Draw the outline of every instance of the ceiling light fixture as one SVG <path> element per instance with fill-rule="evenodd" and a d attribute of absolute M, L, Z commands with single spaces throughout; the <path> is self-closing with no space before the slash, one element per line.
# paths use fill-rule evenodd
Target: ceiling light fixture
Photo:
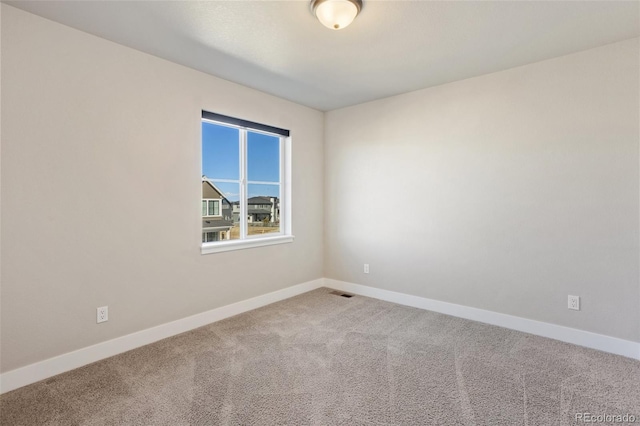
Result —
<path fill-rule="evenodd" d="M 351 24 L 362 8 L 362 0 L 311 0 L 311 11 L 324 26 L 331 29 L 336 30 L 342 29 Z"/>

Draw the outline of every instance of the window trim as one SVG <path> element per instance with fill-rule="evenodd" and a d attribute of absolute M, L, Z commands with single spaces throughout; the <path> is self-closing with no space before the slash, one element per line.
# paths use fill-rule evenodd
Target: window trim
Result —
<path fill-rule="evenodd" d="M 201 118 L 213 122 L 233 127 L 249 129 L 259 131 L 263 133 L 273 134 L 285 137 L 290 137 L 290 131 L 285 129 L 280 128 L 237 118 L 215 113 L 209 112 L 203 110 Z"/>
<path fill-rule="evenodd" d="M 202 111 L 201 123 L 206 121 L 218 125 L 240 129 L 240 148 L 239 152 L 240 172 L 239 190 L 240 194 L 240 233 L 246 238 L 234 240 L 222 240 L 214 242 L 201 243 L 201 254 L 207 254 L 294 242 L 295 237 L 292 232 L 291 185 L 291 133 L 287 130 L 213 113 Z M 248 197 L 246 192 L 249 184 L 261 182 L 247 180 L 247 131 L 266 134 L 278 137 L 280 142 L 279 211 L 280 229 L 278 233 L 272 233 L 268 236 L 260 235 L 249 236 L 247 216 L 248 212 Z M 200 152 L 202 156 L 202 132 L 200 138 Z M 222 215 L 222 204 L 219 211 Z"/>
<path fill-rule="evenodd" d="M 201 243 L 201 254 L 208 254 L 222 252 L 245 249 L 259 247 L 281 244 L 294 242 L 295 236 L 291 235 L 277 235 L 279 236 L 255 238 L 242 240 L 223 240 L 215 242 Z"/>

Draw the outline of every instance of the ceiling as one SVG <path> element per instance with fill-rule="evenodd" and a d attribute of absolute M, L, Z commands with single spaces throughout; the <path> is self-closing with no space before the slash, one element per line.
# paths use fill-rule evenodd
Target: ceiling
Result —
<path fill-rule="evenodd" d="M 311 14 L 308 1 L 6 1 L 16 7 L 138 50 L 323 111 L 335 109 L 414 90 L 472 77 L 640 36 L 640 3 L 636 1 L 393 1 L 364 0 L 363 10 L 351 26 L 339 31 L 326 30 Z"/>

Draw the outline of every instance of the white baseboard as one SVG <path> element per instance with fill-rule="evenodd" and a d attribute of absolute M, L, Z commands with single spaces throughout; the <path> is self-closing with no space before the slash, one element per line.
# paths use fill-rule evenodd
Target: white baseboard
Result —
<path fill-rule="evenodd" d="M 635 359 L 640 360 L 640 343 L 572 328 L 475 308 L 376 288 L 362 285 L 330 279 L 325 279 L 325 286 L 342 291 L 427 310 L 498 326 L 554 339 Z"/>
<path fill-rule="evenodd" d="M 0 394 L 133 349 L 251 310 L 301 294 L 324 286 L 360 295 L 494 325 L 579 345 L 640 360 L 640 343 L 562 326 L 431 299 L 330 279 L 321 278 L 232 304 L 117 338 L 0 374 Z"/>
<path fill-rule="evenodd" d="M 323 278 L 307 282 L 208 311 L 154 327 L 107 341 L 71 352 L 0 374 L 0 394 L 13 390 L 18 388 L 127 351 L 230 317 L 248 311 L 304 293 L 321 287 L 325 284 Z"/>

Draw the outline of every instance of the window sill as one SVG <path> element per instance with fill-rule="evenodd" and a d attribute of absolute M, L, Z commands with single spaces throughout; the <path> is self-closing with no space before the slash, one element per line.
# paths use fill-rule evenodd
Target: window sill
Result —
<path fill-rule="evenodd" d="M 295 236 L 291 235 L 279 235 L 279 236 L 240 240 L 234 240 L 219 242 L 207 243 L 203 243 L 201 247 L 201 255 L 222 252 L 245 249 L 293 242 Z"/>

